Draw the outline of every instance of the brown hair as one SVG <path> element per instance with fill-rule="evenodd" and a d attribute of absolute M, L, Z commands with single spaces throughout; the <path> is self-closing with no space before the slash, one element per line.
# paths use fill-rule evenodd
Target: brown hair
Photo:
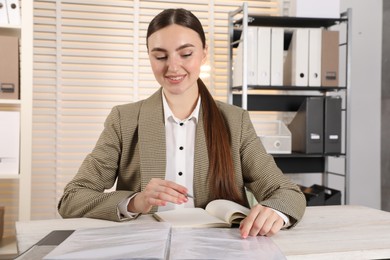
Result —
<path fill-rule="evenodd" d="M 197 81 L 200 95 L 202 99 L 203 120 L 209 159 L 209 178 L 213 199 L 217 199 L 222 198 L 242 203 L 243 199 L 235 182 L 233 161 L 231 151 L 231 136 L 225 119 L 216 104 L 216 103 L 200 77 Z M 202 42 L 203 49 L 206 47 L 206 40 L 203 28 L 197 17 L 187 10 L 180 8 L 178 9 L 167 9 L 158 14 L 150 23 L 147 31 L 146 44 L 150 35 L 159 30 L 173 24 L 180 25 L 191 29 L 197 32 Z"/>

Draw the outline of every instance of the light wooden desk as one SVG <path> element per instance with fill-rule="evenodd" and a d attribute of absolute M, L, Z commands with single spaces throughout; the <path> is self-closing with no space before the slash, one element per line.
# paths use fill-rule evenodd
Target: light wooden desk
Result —
<path fill-rule="evenodd" d="M 303 219 L 294 229 L 290 230 L 281 231 L 272 238 L 288 259 L 383 259 L 390 258 L 390 213 L 360 206 L 320 206 L 316 207 L 308 207 Z M 113 226 L 123 224 L 109 221 L 81 218 L 83 219 L 65 219 L 39 220 L 23 222 L 17 222 L 16 227 L 18 246 L 20 251 L 24 251 L 37 242 L 52 230 L 62 230 L 95 227 Z M 151 222 L 156 221 L 150 216 L 142 216 L 136 221 Z"/>

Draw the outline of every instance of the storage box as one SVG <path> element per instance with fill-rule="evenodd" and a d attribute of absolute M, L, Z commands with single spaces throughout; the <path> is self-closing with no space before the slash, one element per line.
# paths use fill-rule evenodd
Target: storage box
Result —
<path fill-rule="evenodd" d="M 291 0 L 289 10 L 289 16 L 296 17 L 302 17 L 323 18 L 340 18 L 340 0 L 325 0 L 327 1 L 321 0 Z"/>
<path fill-rule="evenodd" d="M 314 189 L 311 187 L 300 186 L 301 191 L 302 191 L 305 196 L 306 200 L 306 205 L 309 206 L 323 206 L 325 203 L 325 194 L 323 190 Z"/>
<path fill-rule="evenodd" d="M 319 192 L 323 192 L 325 196 L 324 206 L 325 205 L 341 205 L 341 191 L 334 189 L 329 188 L 324 186 L 318 185 L 314 184 L 316 185 L 312 185 L 311 188 Z"/>
<path fill-rule="evenodd" d="M 334 205 L 341 205 L 341 192 L 338 190 L 333 189 L 320 185 L 315 184 L 309 187 L 300 186 L 301 191 L 304 193 L 307 202 L 307 206 L 313 206 Z"/>
<path fill-rule="evenodd" d="M 20 132 L 20 112 L 16 111 L 0 111 L 0 175 L 3 174 L 10 175 L 15 174 L 15 175 L 19 174 L 19 170 Z"/>
<path fill-rule="evenodd" d="M 267 152 L 273 154 L 287 154 L 291 153 L 291 132 L 284 123 L 280 119 L 275 121 L 262 121 L 255 123 L 255 126 L 257 133 L 261 140 Z"/>
<path fill-rule="evenodd" d="M 19 99 L 19 39 L 14 36 L 0 36 L 0 99 Z"/>

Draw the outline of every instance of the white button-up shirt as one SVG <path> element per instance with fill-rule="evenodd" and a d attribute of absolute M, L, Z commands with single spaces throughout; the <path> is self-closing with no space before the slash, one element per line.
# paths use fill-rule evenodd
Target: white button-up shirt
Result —
<path fill-rule="evenodd" d="M 195 108 L 188 118 L 181 120 L 176 118 L 172 112 L 164 95 L 163 96 L 163 103 L 165 124 L 166 142 L 166 168 L 165 179 L 169 180 L 186 187 L 188 190 L 188 194 L 193 195 L 194 158 L 196 128 L 199 116 L 201 98 L 199 97 Z M 159 206 L 158 211 L 168 210 L 186 207 L 193 208 L 194 206 L 194 202 L 192 198 L 188 198 L 188 202 L 180 205 L 169 203 L 165 206 Z"/>

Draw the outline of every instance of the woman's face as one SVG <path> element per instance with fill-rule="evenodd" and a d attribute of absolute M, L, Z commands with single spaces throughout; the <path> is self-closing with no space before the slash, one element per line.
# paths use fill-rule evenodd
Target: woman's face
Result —
<path fill-rule="evenodd" d="M 167 92 L 173 95 L 178 95 L 185 94 L 188 90 L 191 93 L 197 93 L 197 80 L 199 77 L 201 65 L 206 61 L 207 53 L 207 48 L 203 48 L 201 40 L 198 34 L 193 30 L 176 24 L 172 24 L 151 34 L 148 39 L 149 58 L 154 75 L 156 79 L 164 89 Z"/>

